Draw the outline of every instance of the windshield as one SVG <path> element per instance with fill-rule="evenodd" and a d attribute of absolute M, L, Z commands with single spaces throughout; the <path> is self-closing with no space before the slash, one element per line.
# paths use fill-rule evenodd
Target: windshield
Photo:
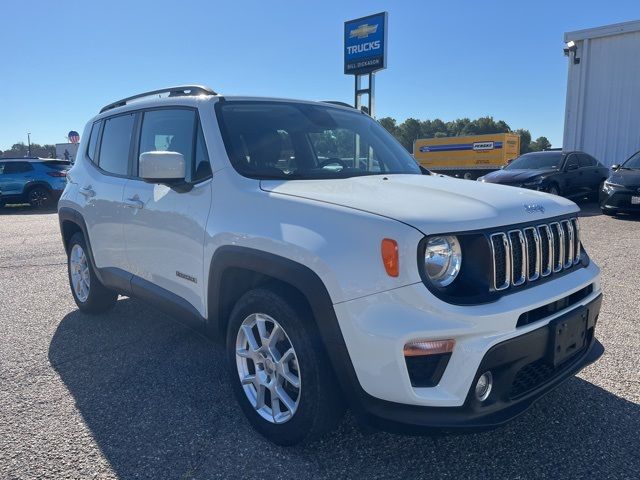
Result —
<path fill-rule="evenodd" d="M 531 170 L 529 169 L 539 170 L 558 169 L 562 160 L 562 155 L 561 151 L 556 153 L 530 153 L 522 155 L 511 162 L 505 169 L 513 170 L 520 169 L 524 169 Z"/>
<path fill-rule="evenodd" d="M 629 158 L 622 166 L 622 168 L 629 169 L 640 169 L 640 151 L 639 151 Z"/>
<path fill-rule="evenodd" d="M 380 125 L 368 116 L 355 110 L 351 111 L 328 106 L 289 102 L 255 101 L 221 101 L 215 106 L 227 153 L 235 169 L 244 176 L 267 179 L 318 179 L 341 178 L 363 175 L 396 174 L 421 174 L 418 165 L 405 149 Z"/>

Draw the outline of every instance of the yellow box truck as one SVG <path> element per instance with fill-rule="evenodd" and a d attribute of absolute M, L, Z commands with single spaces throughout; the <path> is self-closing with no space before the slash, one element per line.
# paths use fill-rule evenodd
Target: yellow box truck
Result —
<path fill-rule="evenodd" d="M 458 177 L 473 179 L 500 168 L 519 155 L 520 149 L 520 135 L 513 133 L 496 134 L 418 139 L 414 142 L 413 153 L 416 160 L 420 165 L 427 169 L 435 172 Z"/>

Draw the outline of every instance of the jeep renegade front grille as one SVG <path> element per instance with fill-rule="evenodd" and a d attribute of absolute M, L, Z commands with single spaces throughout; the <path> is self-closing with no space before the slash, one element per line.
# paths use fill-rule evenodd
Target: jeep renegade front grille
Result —
<path fill-rule="evenodd" d="M 580 261 L 581 253 L 579 224 L 577 218 L 572 218 L 565 220 L 510 230 L 506 232 L 499 232 L 490 234 L 489 241 L 491 249 L 493 269 L 493 289 L 498 291 L 519 286 L 570 268 Z"/>

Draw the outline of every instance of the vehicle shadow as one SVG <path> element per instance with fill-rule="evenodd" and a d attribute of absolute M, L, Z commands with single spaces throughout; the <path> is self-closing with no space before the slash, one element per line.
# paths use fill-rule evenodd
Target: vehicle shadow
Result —
<path fill-rule="evenodd" d="M 598 202 L 584 200 L 580 201 L 575 201 L 579 206 L 581 210 L 578 217 L 587 217 L 604 216 L 601 210 Z M 622 221 L 636 221 L 640 220 L 640 214 L 636 213 L 621 213 L 610 218 Z"/>
<path fill-rule="evenodd" d="M 576 201 L 580 209 L 579 217 L 590 217 L 599 216 L 603 215 L 598 202 L 596 202 L 589 200 Z"/>
<path fill-rule="evenodd" d="M 92 317 L 75 310 L 62 319 L 50 343 L 49 361 L 70 392 L 88 428 L 118 478 L 242 478 L 258 472 L 260 478 L 434 478 L 490 477 L 507 478 L 554 477 L 558 478 L 633 477 L 638 470 L 637 433 L 640 429 L 640 407 L 584 380 L 573 378 L 538 403 L 531 411 L 503 428 L 484 433 L 438 436 L 402 436 L 381 432 L 363 433 L 349 416 L 336 432 L 305 447 L 283 448 L 267 442 L 251 429 L 236 404 L 225 374 L 222 348 L 183 325 L 132 299 L 122 299 L 110 313 Z"/>
<path fill-rule="evenodd" d="M 39 208 L 35 208 L 27 204 L 22 204 L 18 205 L 12 205 L 0 206 L 0 215 L 26 215 L 47 214 L 56 213 L 58 208 L 55 205 L 46 207 Z"/>

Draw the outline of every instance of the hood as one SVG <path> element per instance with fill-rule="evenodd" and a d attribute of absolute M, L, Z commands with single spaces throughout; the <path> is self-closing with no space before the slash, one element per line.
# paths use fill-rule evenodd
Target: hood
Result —
<path fill-rule="evenodd" d="M 577 205 L 567 199 L 536 191 L 454 178 L 424 175 L 376 175 L 329 180 L 261 180 L 261 189 L 274 194 L 294 196 L 347 207 L 391 218 L 415 227 L 426 234 L 473 230 L 514 224 L 572 213 L 579 211 Z M 533 204 L 541 207 L 528 212 L 525 206 Z"/>
<path fill-rule="evenodd" d="M 492 172 L 483 177 L 483 181 L 494 183 L 521 183 L 545 175 L 556 172 L 555 170 L 532 170 L 510 169 L 505 169 Z"/>
<path fill-rule="evenodd" d="M 640 170 L 628 170 L 620 169 L 622 170 L 613 171 L 610 176 L 608 180 L 609 182 L 626 186 L 627 187 L 640 187 Z"/>

